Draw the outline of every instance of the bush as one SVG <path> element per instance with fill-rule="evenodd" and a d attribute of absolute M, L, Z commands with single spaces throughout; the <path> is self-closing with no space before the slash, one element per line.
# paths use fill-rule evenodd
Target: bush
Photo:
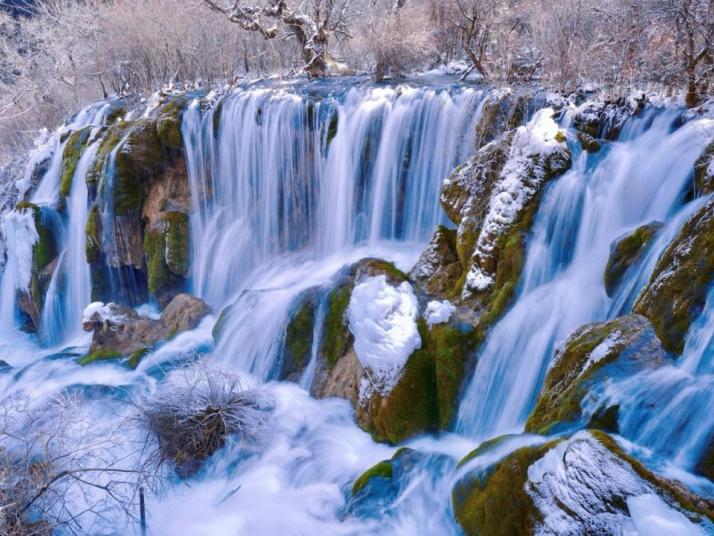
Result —
<path fill-rule="evenodd" d="M 178 371 L 176 377 L 168 381 L 155 396 L 146 402 L 142 410 L 143 427 L 156 439 L 157 449 L 153 456 L 158 465 L 169 463 L 173 465 L 178 475 L 184 477 L 190 476 L 198 470 L 200 464 L 225 445 L 230 436 L 237 436 L 240 440 L 252 442 L 259 438 L 265 430 L 267 412 L 270 408 L 268 401 L 259 391 L 244 389 L 236 376 L 229 372 L 197 365 L 190 369 Z"/>

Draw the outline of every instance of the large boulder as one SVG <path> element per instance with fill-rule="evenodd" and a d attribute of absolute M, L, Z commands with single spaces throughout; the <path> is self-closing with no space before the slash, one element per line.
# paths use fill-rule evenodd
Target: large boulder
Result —
<path fill-rule="evenodd" d="M 175 297 L 164 310 L 158 319 L 140 315 L 134 309 L 112 303 L 106 304 L 98 302 L 89 305 L 85 311 L 83 322 L 84 331 L 92 332 L 92 343 L 88 354 L 81 358 L 79 362 L 84 365 L 100 360 L 127 357 L 129 366 L 136 366 L 143 355 L 158 342 L 172 337 L 179 332 L 194 329 L 211 310 L 202 300 L 186 294 L 180 294 Z"/>
<path fill-rule="evenodd" d="M 588 143 L 583 144 L 590 153 L 600 149 L 589 142 L 598 139 L 616 140 L 619 136 L 626 121 L 642 112 L 647 104 L 647 96 L 643 93 L 639 96 L 624 97 L 613 100 L 598 100 L 588 99 L 577 108 L 572 115 L 572 121 L 575 128 L 586 136 L 582 138 Z"/>
<path fill-rule="evenodd" d="M 475 127 L 475 148 L 479 149 L 499 137 L 505 132 L 516 128 L 525 122 L 528 113 L 530 102 L 532 98 L 529 94 L 517 93 L 509 88 L 492 91 L 482 103 L 480 116 Z"/>
<path fill-rule="evenodd" d="M 714 273 L 714 199 L 710 200 L 689 219 L 659 259 L 648 284 L 639 297 L 634 307 L 635 312 L 645 316 L 651 321 L 664 347 L 668 351 L 680 354 L 684 347 L 685 338 L 691 324 L 702 312 Z"/>
<path fill-rule="evenodd" d="M 604 278 L 605 288 L 608 296 L 612 296 L 620 282 L 622 277 L 632 265 L 637 263 L 643 256 L 646 252 L 657 232 L 663 225 L 659 222 L 653 222 L 639 227 L 629 234 L 617 240 L 611 244 L 610 251 L 610 256 L 606 268 Z"/>
<path fill-rule="evenodd" d="M 564 441 L 558 440 L 539 446 L 518 449 L 492 465 L 469 472 L 457 482 L 453 492 L 453 506 L 457 518 L 466 535 L 557 534 L 621 534 L 628 530 L 646 531 L 651 527 L 653 513 L 657 521 L 665 523 L 675 533 L 710 533 L 714 514 L 711 502 L 688 492 L 680 485 L 653 474 L 639 462 L 625 453 L 607 434 L 597 431 L 583 431 Z"/>
<path fill-rule="evenodd" d="M 549 433 L 573 427 L 584 418 L 582 404 L 587 395 L 613 377 L 629 376 L 638 372 L 660 366 L 669 360 L 647 318 L 637 315 L 619 317 L 613 321 L 586 325 L 574 331 L 557 351 L 534 409 L 526 423 L 526 432 Z M 608 408 L 598 408 L 597 413 L 589 416 L 592 425 L 616 431 L 618 407 Z"/>

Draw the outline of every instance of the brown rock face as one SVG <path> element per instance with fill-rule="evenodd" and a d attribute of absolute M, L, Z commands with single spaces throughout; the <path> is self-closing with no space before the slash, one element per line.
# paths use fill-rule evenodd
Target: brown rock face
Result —
<path fill-rule="evenodd" d="M 92 344 L 85 364 L 99 358 L 128 356 L 140 351 L 150 348 L 160 341 L 169 338 L 178 332 L 194 329 L 211 310 L 202 300 L 186 294 L 180 294 L 174 298 L 164 310 L 160 318 L 155 319 L 139 315 L 134 309 L 114 304 L 108 304 L 85 321 L 83 326 L 84 330 L 93 332 Z"/>

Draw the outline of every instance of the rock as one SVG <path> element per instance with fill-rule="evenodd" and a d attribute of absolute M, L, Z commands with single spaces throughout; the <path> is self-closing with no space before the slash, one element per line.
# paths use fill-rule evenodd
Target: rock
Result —
<path fill-rule="evenodd" d="M 278 379 L 298 382 L 310 359 L 313 345 L 316 317 L 320 297 L 317 289 L 310 289 L 300 295 L 293 306 L 293 311 L 286 327 L 282 355 L 281 371 Z"/>
<path fill-rule="evenodd" d="M 179 294 L 168 304 L 161 314 L 161 320 L 166 327 L 171 332 L 181 332 L 190 330 L 195 328 L 205 316 L 210 313 L 210 307 L 200 299 L 188 294 Z"/>
<path fill-rule="evenodd" d="M 525 447 L 517 450 L 484 472 L 478 471 L 470 472 L 457 482 L 452 492 L 452 501 L 455 517 L 466 535 L 494 535 L 535 534 L 534 528 L 539 518 L 537 509 L 526 491 L 529 467 L 543 456 L 559 442 L 557 440 L 546 444 L 533 447 Z"/>
<path fill-rule="evenodd" d="M 593 139 L 602 138 L 609 140 L 616 140 L 619 136 L 623 126 L 627 120 L 641 112 L 647 104 L 647 98 L 644 93 L 638 98 L 621 98 L 614 101 L 600 101 L 589 99 L 579 106 L 573 115 L 573 124 L 577 130 Z"/>
<path fill-rule="evenodd" d="M 443 296 L 454 287 L 462 273 L 463 269 L 456 250 L 456 231 L 448 229 L 443 226 L 439 225 L 432 239 L 409 274 L 409 278 L 429 294 Z"/>
<path fill-rule="evenodd" d="M 697 195 L 706 195 L 714 191 L 714 142 L 711 142 L 694 164 L 694 185 Z"/>
<path fill-rule="evenodd" d="M 467 535 L 486 534 L 620 534 L 631 522 L 632 512 L 643 499 L 681 513 L 679 530 L 696 527 L 706 533 L 711 532 L 714 513 L 707 501 L 688 492 L 680 485 L 653 474 L 639 462 L 625 453 L 607 434 L 597 431 L 583 431 L 566 440 L 557 440 L 538 446 L 518 449 L 488 468 L 468 473 L 455 486 L 452 499 L 457 520 Z"/>
<path fill-rule="evenodd" d="M 714 200 L 710 200 L 689 219 L 659 259 L 648 284 L 639 297 L 634 307 L 634 311 L 647 317 L 652 323 L 665 349 L 678 354 L 682 352 L 686 335 L 692 322 L 701 314 L 714 273 Z"/>
<path fill-rule="evenodd" d="M 475 128 L 475 146 L 477 150 L 501 136 L 504 132 L 516 128 L 525 121 L 530 103 L 530 96 L 523 94 L 516 95 L 511 89 L 493 91 L 486 99 L 482 106 L 480 117 Z"/>
<path fill-rule="evenodd" d="M 651 244 L 653 238 L 657 232 L 663 225 L 659 222 L 653 222 L 639 227 L 630 234 L 617 240 L 611 244 L 610 251 L 610 256 L 606 268 L 604 278 L 605 288 L 608 296 L 612 296 L 625 272 L 634 264 L 640 260 Z"/>
<path fill-rule="evenodd" d="M 58 261 L 58 248 L 55 236 L 59 224 L 53 208 L 41 208 L 31 203 L 22 201 L 16 205 L 16 210 L 21 211 L 30 210 L 32 214 L 38 238 L 32 249 L 32 270 L 28 290 L 18 293 L 18 305 L 21 312 L 25 314 L 29 321 L 25 325 L 25 330 L 36 333 L 40 332 L 40 321 L 46 293 Z"/>
<path fill-rule="evenodd" d="M 0 374 L 9 373 L 12 369 L 12 368 L 6 361 L 2 360 L 0 360 Z"/>
<path fill-rule="evenodd" d="M 350 350 L 341 358 L 336 363 L 329 372 L 329 376 L 319 392 L 319 397 L 337 397 L 345 399 L 351 402 L 353 407 L 357 407 L 359 402 L 360 384 L 364 377 L 364 371 L 355 353 L 354 348 L 350 348 Z"/>
<path fill-rule="evenodd" d="M 72 185 L 72 180 L 83 151 L 87 146 L 93 127 L 89 126 L 71 133 L 65 144 L 62 160 L 60 187 L 60 196 L 67 197 L 70 193 Z"/>
<path fill-rule="evenodd" d="M 618 376 L 628 376 L 666 363 L 668 359 L 649 321 L 644 316 L 632 315 L 618 318 L 609 322 L 585 325 L 572 333 L 562 347 L 558 349 L 534 409 L 526 422 L 525 431 L 544 434 L 570 428 L 583 418 L 581 403 L 591 390 L 608 379 Z M 602 408 L 594 417 L 592 424 L 599 423 L 605 428 L 615 429 L 617 409 Z"/>
<path fill-rule="evenodd" d="M 182 294 L 175 297 L 164 310 L 159 320 L 139 315 L 134 309 L 112 303 L 108 304 L 96 303 L 92 304 L 86 309 L 83 324 L 84 330 L 93 332 L 92 342 L 89 353 L 80 359 L 79 363 L 85 365 L 95 361 L 127 357 L 131 366 L 137 366 L 141 358 L 157 343 L 173 336 L 178 332 L 194 329 L 211 310 L 202 300 L 186 294 Z"/>
<path fill-rule="evenodd" d="M 584 132 L 578 132 L 577 135 L 581 145 L 584 150 L 589 153 L 595 153 L 601 150 L 601 143 L 592 136 Z"/>

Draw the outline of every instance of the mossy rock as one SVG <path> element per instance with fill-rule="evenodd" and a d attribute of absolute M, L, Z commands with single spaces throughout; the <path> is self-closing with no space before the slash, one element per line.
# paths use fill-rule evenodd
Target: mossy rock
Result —
<path fill-rule="evenodd" d="M 608 296 L 612 296 L 626 271 L 634 264 L 640 260 L 651 244 L 653 238 L 662 225 L 660 222 L 653 222 L 639 227 L 630 234 L 614 242 L 610 248 L 610 256 L 605 271 L 604 280 L 606 291 Z"/>
<path fill-rule="evenodd" d="M 525 431 L 544 434 L 570 428 L 582 418 L 582 401 L 597 385 L 613 377 L 629 376 L 645 369 L 657 367 L 667 362 L 667 357 L 658 340 L 650 323 L 641 315 L 624 316 L 605 323 L 585 325 L 572 333 L 562 348 L 557 351 L 553 364 L 549 370 L 535 407 L 525 425 Z M 617 431 L 617 409 L 606 407 L 599 409 L 591 419 L 593 426 Z"/>
<path fill-rule="evenodd" d="M 82 357 L 77 361 L 80 365 L 84 366 L 100 361 L 107 361 L 121 358 L 122 356 L 115 351 L 99 348 L 95 350 Z"/>
<path fill-rule="evenodd" d="M 370 277 L 382 275 L 386 276 L 388 282 L 393 285 L 398 285 L 409 280 L 407 275 L 399 269 L 391 262 L 376 258 L 366 258 L 355 263 L 351 270 L 355 278 L 359 280 L 365 277 Z"/>
<path fill-rule="evenodd" d="M 106 163 L 110 155 L 124 137 L 126 130 L 130 127 L 130 123 L 120 121 L 109 128 L 105 133 L 97 149 L 97 152 L 87 174 L 86 180 L 91 197 L 95 197 L 105 171 Z"/>
<path fill-rule="evenodd" d="M 320 352 L 326 362 L 328 369 L 332 369 L 339 359 L 346 354 L 354 339 L 348 328 L 347 313 L 352 291 L 352 283 L 348 282 L 337 286 L 327 297 L 327 307 L 324 324 L 324 329 Z"/>
<path fill-rule="evenodd" d="M 481 114 L 475 127 L 475 146 L 477 150 L 486 145 L 507 131 L 522 125 L 526 119 L 531 98 L 525 94 L 517 94 L 499 91 L 488 96 L 481 109 Z"/>
<path fill-rule="evenodd" d="M 190 255 L 190 250 L 189 237 L 190 233 L 189 218 L 188 214 L 181 212 L 168 212 L 164 215 L 166 240 L 166 262 L 168 269 L 176 275 L 186 277 L 189 271 Z"/>
<path fill-rule="evenodd" d="M 591 135 L 587 133 L 578 131 L 577 134 L 578 139 L 583 149 L 584 150 L 589 153 L 596 153 L 600 151 L 602 147 L 601 143 L 597 139 Z"/>
<path fill-rule="evenodd" d="M 121 104 L 114 104 L 107 113 L 105 119 L 105 125 L 112 125 L 126 115 L 127 111 Z"/>
<path fill-rule="evenodd" d="M 695 472 L 706 477 L 714 483 L 714 436 L 709 438 L 709 442 L 705 447 L 702 454 L 695 464 Z"/>
<path fill-rule="evenodd" d="M 68 138 L 64 148 L 61 170 L 60 189 L 60 195 L 65 198 L 70 194 L 74 175 L 79 161 L 83 152 L 87 145 L 93 127 L 89 126 L 73 132 Z"/>
<path fill-rule="evenodd" d="M 714 273 L 714 200 L 710 200 L 688 220 L 658 261 L 648 285 L 639 297 L 634 307 L 634 311 L 650 319 L 665 349 L 676 354 L 681 354 L 690 325 L 702 312 Z"/>
<path fill-rule="evenodd" d="M 162 106 L 157 113 L 156 126 L 157 135 L 162 144 L 170 149 L 179 150 L 183 149 L 183 140 L 181 128 L 183 113 L 191 99 L 187 97 L 177 97 Z"/>
<path fill-rule="evenodd" d="M 151 352 L 151 348 L 142 348 L 133 352 L 129 357 L 127 361 L 127 365 L 132 369 L 136 369 L 144 357 Z"/>
<path fill-rule="evenodd" d="M 438 324 L 429 329 L 423 319 L 419 319 L 418 326 L 422 344 L 409 358 L 395 386 L 386 396 L 375 395 L 366 407 L 357 412 L 363 427 L 368 430 L 377 441 L 384 441 L 394 444 L 424 432 L 433 432 L 450 427 L 456 414 L 460 392 L 467 366 L 479 341 L 478 331 L 468 324 Z"/>
<path fill-rule="evenodd" d="M 375 478 L 382 478 L 391 480 L 393 473 L 393 465 L 391 460 L 385 460 L 380 462 L 365 472 L 359 477 L 355 481 L 352 488 L 352 495 L 357 495 L 369 482 L 371 480 Z"/>
<path fill-rule="evenodd" d="M 87 261 L 90 264 L 99 262 L 102 254 L 102 222 L 98 207 L 95 203 L 89 211 L 88 217 L 85 228 L 86 239 L 85 244 L 85 253 Z"/>
<path fill-rule="evenodd" d="M 669 503 L 675 503 L 692 518 L 691 514 L 714 523 L 714 511 L 711 500 L 707 501 L 700 497 L 690 492 L 683 486 L 677 482 L 673 482 L 654 473 L 648 469 L 638 460 L 626 453 L 611 436 L 601 430 L 589 430 L 590 434 L 602 445 L 624 462 L 641 478 L 657 489 L 660 495 L 664 496 Z"/>
<path fill-rule="evenodd" d="M 439 224 L 430 242 L 409 274 L 410 279 L 432 296 L 444 296 L 450 291 L 461 276 L 463 271 L 456 248 L 456 230 L 449 229 Z"/>
<path fill-rule="evenodd" d="M 221 312 L 212 330 L 212 336 L 216 344 L 220 339 L 222 334 L 227 324 L 228 320 L 235 305 L 236 304 L 231 304 L 224 308 Z"/>
<path fill-rule="evenodd" d="M 58 255 L 58 248 L 53 230 L 46 222 L 46 217 L 43 213 L 43 209 L 33 203 L 25 201 L 21 201 L 16 204 L 16 210 L 20 211 L 24 211 L 28 210 L 32 211 L 36 231 L 38 235 L 38 239 L 33 248 L 33 270 L 35 275 L 39 275 Z"/>
<path fill-rule="evenodd" d="M 165 235 L 162 229 L 157 229 L 153 230 L 149 230 L 145 233 L 143 246 L 146 257 L 146 261 L 148 281 L 148 288 L 151 293 L 155 295 L 159 293 L 168 286 L 170 279 L 170 275 L 165 256 L 166 244 Z"/>
<path fill-rule="evenodd" d="M 282 371 L 280 375 L 280 379 L 289 379 L 301 373 L 309 362 L 311 354 L 319 296 L 315 289 L 310 289 L 301 295 L 297 301 L 297 306 L 293 312 L 286 327 L 285 334 Z"/>
<path fill-rule="evenodd" d="M 714 191 L 714 142 L 711 142 L 694 164 L 694 186 L 697 195 L 706 195 Z"/>
<path fill-rule="evenodd" d="M 457 483 L 452 493 L 452 502 L 456 518 L 466 535 L 506 536 L 528 534 L 533 534 L 536 526 L 541 520 L 542 516 L 525 490 L 525 486 L 528 479 L 528 468 L 560 441 L 556 440 L 539 446 L 520 448 L 484 472 L 472 472 Z"/>
<path fill-rule="evenodd" d="M 507 440 L 518 436 L 512 434 L 505 434 L 507 435 L 496 436 L 480 443 L 478 447 L 470 452 L 458 462 L 457 468 L 460 468 L 464 466 L 472 460 L 493 450 Z"/>

